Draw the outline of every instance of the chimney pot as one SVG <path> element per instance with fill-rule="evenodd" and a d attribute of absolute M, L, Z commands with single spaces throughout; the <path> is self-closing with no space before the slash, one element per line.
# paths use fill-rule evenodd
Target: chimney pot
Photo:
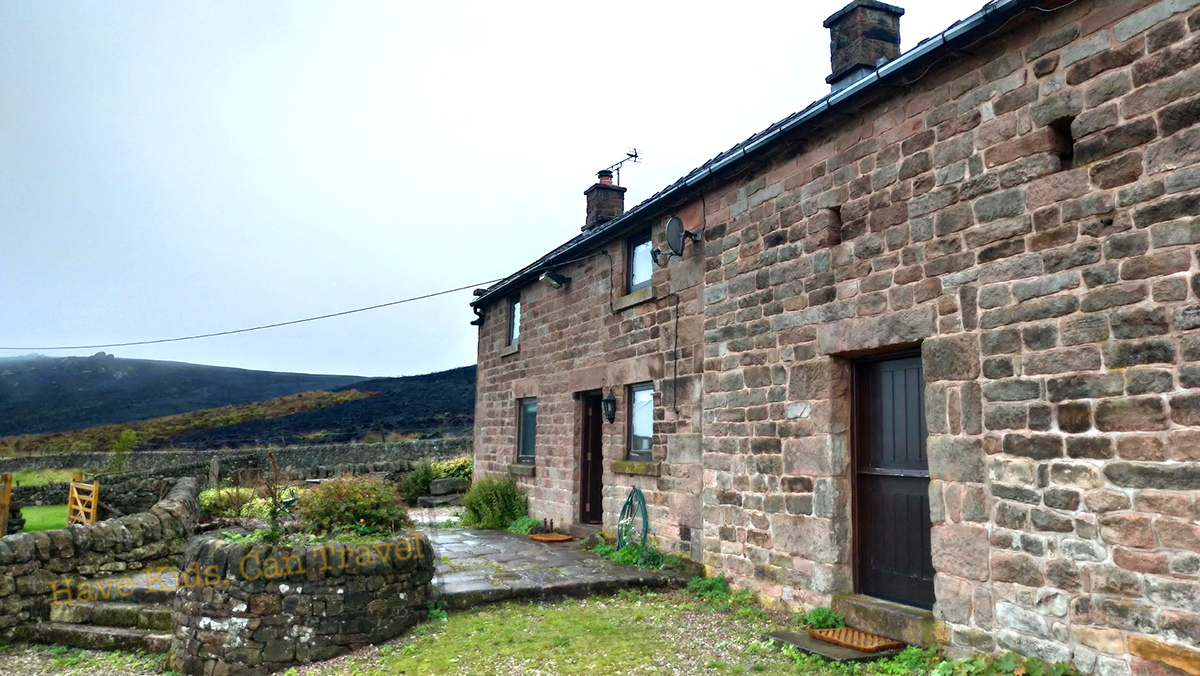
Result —
<path fill-rule="evenodd" d="M 581 229 L 585 231 L 622 215 L 624 211 L 624 195 L 626 188 L 613 184 L 613 174 L 611 170 L 605 169 L 597 173 L 597 182 L 584 192 L 587 200 L 585 225 Z"/>
<path fill-rule="evenodd" d="M 825 79 L 833 91 L 839 90 L 868 75 L 882 65 L 898 57 L 900 53 L 900 38 L 899 21 L 905 9 L 874 0 L 854 0 L 824 21 L 823 25 L 831 31 L 831 58 L 832 74 Z"/>

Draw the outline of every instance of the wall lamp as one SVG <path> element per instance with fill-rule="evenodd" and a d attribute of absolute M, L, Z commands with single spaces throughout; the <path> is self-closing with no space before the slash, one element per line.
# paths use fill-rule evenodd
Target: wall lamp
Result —
<path fill-rule="evenodd" d="M 571 281 L 571 278 L 552 271 L 546 271 L 539 278 L 538 280 L 554 289 L 558 289 Z"/>
<path fill-rule="evenodd" d="M 611 389 L 601 400 L 603 414 L 607 422 L 611 423 L 615 422 L 617 402 L 616 398 Z"/>

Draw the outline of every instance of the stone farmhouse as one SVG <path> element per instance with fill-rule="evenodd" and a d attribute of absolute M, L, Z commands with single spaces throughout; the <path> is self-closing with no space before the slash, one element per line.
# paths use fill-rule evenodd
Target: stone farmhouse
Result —
<path fill-rule="evenodd" d="M 480 474 L 511 473 L 528 492 L 533 516 L 613 529 L 632 486 L 644 492 L 652 531 L 661 543 L 784 605 L 832 605 L 853 625 L 917 643 L 942 643 L 954 651 L 1011 649 L 1073 664 L 1098 676 L 1200 674 L 1200 101 L 1200 12 L 1198 0 L 996 0 L 905 54 L 898 53 L 901 9 L 873 0 L 856 0 L 825 21 L 832 34 L 831 94 L 735 146 L 630 210 L 607 171 L 589 188 L 583 232 L 474 298 L 479 330 L 475 452 Z M 668 243 L 668 223 L 687 232 Z"/>

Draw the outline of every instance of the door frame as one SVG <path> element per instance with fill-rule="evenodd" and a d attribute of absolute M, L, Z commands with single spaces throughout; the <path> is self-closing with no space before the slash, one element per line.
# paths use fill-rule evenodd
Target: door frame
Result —
<path fill-rule="evenodd" d="M 862 594 L 862 535 L 864 531 L 862 524 L 863 513 L 859 506 L 860 495 L 859 476 L 860 441 L 858 437 L 859 408 L 858 403 L 858 365 L 862 364 L 908 358 L 922 358 L 921 346 L 917 345 L 886 352 L 874 352 L 870 354 L 846 360 L 849 370 L 849 382 L 850 422 L 849 426 L 850 448 L 850 494 L 851 525 L 852 530 L 851 548 L 853 588 L 856 594 Z M 924 392 L 924 377 L 922 368 L 922 389 Z"/>
<path fill-rule="evenodd" d="M 590 390 L 577 393 L 581 403 L 580 412 L 580 429 L 578 457 L 579 462 L 578 505 L 576 517 L 579 524 L 603 524 L 603 427 L 602 390 Z M 595 416 L 598 433 L 594 440 L 590 438 L 589 413 Z M 600 479 L 595 482 L 598 495 L 591 495 L 590 477 L 589 470 L 597 472 Z M 599 505 L 593 512 L 598 518 L 588 513 L 589 502 L 585 502 L 585 498 L 599 500 Z M 588 460 L 589 449 L 599 456 L 594 460 Z"/>

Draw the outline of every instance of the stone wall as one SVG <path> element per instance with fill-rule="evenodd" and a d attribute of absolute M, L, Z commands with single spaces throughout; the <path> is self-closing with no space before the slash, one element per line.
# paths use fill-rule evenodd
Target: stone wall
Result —
<path fill-rule="evenodd" d="M 446 459 L 472 454 L 472 437 L 454 437 L 450 438 L 379 443 L 358 443 L 286 446 L 273 449 L 281 466 L 299 469 L 323 466 L 330 467 L 341 465 L 406 461 L 410 463 L 426 459 L 435 460 Z M 244 449 L 265 455 L 267 449 Z"/>
<path fill-rule="evenodd" d="M 21 626 L 33 621 L 46 618 L 53 595 L 51 583 L 64 580 L 71 581 L 121 572 L 148 569 L 175 563 L 194 533 L 199 515 L 198 495 L 200 482 L 188 476 L 179 480 L 167 496 L 145 512 L 92 524 L 41 532 L 11 535 L 0 538 L 0 637 L 9 638 L 19 635 Z M 56 588 L 61 593 L 67 588 L 65 583 Z"/>
<path fill-rule="evenodd" d="M 341 655 L 361 645 L 382 643 L 401 634 L 425 616 L 435 559 L 428 537 L 416 534 L 370 545 L 328 545 L 309 548 L 232 543 L 210 535 L 195 539 L 185 554 L 181 569 L 196 572 L 195 580 L 209 580 L 211 587 L 199 582 L 178 590 L 175 602 L 176 620 L 168 667 L 187 676 L 212 676 L 224 674 L 259 675 Z"/>
<path fill-rule="evenodd" d="M 147 509 L 164 496 L 180 476 L 202 477 L 207 475 L 209 461 L 205 459 L 194 459 L 164 467 L 102 475 L 95 479 L 100 482 L 100 496 L 102 505 L 114 508 L 126 515 Z M 13 493 L 25 506 L 66 504 L 69 493 L 69 483 L 57 483 L 38 486 L 19 486 L 14 488 Z M 255 454 L 239 453 L 221 454 L 221 470 L 224 476 L 240 468 L 262 467 L 261 458 Z"/>
<path fill-rule="evenodd" d="M 656 386 L 654 454 L 663 476 L 632 478 L 647 488 L 656 532 L 670 542 L 702 532 L 703 562 L 765 596 L 803 605 L 827 605 L 835 594 L 854 592 L 849 363 L 859 355 L 918 347 L 924 359 L 936 613 L 954 650 L 1014 648 L 1106 676 L 1177 673 L 1162 665 L 1200 664 L 1200 413 L 1200 221 L 1200 13 L 1193 0 L 1080 1 L 1052 12 L 1028 12 L 968 51 L 905 75 L 915 81 L 843 104 L 848 116 L 816 126 L 732 182 L 712 186 L 701 198 L 703 246 L 654 271 L 655 301 L 626 307 L 620 300 L 622 244 L 611 247 L 614 271 L 603 254 L 560 270 L 573 280 L 563 291 L 536 284 L 523 289 L 521 347 L 506 349 L 504 304 L 492 306 L 480 331 L 476 433 L 480 471 L 499 472 L 515 457 L 516 398 L 539 396 L 537 476 L 528 479 L 533 515 L 573 519 L 577 513 L 579 407 L 569 395 L 597 384 L 614 387 L 623 415 L 625 373 L 598 364 L 635 364 Z M 630 480 L 607 470 L 623 453 L 624 421 L 617 420 L 604 444 L 606 496 Z M 681 294 L 678 310 L 663 294 L 696 268 L 704 278 Z M 618 501 L 605 499 L 605 522 L 614 523 Z M 702 489 L 702 515 L 690 508 L 690 493 Z M 681 328 L 678 354 L 670 332 L 677 317 Z M 702 391 L 686 385 L 702 375 Z M 682 415 L 673 409 L 676 384 Z"/>
<path fill-rule="evenodd" d="M 378 462 L 413 461 L 424 459 L 443 459 L 472 454 L 472 441 L 470 437 L 376 443 L 319 444 L 253 448 L 157 451 L 138 451 L 127 454 L 127 466 L 143 469 L 165 469 L 184 464 L 206 462 L 215 454 L 239 454 L 252 453 L 265 457 L 267 450 L 274 450 L 282 466 L 295 468 Z M 105 468 L 112 458 L 110 453 L 77 453 L 48 456 L 36 456 L 0 459 L 0 472 L 12 472 L 27 469 Z"/>
<path fill-rule="evenodd" d="M 268 467 L 267 452 L 273 450 L 281 467 L 293 478 L 308 479 L 374 472 L 407 471 L 416 461 L 446 459 L 472 454 L 472 439 L 468 437 L 414 441 L 362 444 L 333 444 L 233 450 L 131 453 L 127 457 L 127 466 L 142 468 L 137 471 L 100 475 L 102 503 L 128 513 L 145 509 L 163 495 L 172 483 L 169 479 L 181 476 L 205 476 L 210 458 L 220 457 L 223 477 L 240 468 L 264 468 Z M 4 460 L 7 472 L 22 469 L 57 469 L 108 465 L 108 454 L 85 454 L 50 458 L 20 458 Z M 57 483 L 38 486 L 19 486 L 14 488 L 14 496 L 28 506 L 66 504 L 69 484 Z"/>

